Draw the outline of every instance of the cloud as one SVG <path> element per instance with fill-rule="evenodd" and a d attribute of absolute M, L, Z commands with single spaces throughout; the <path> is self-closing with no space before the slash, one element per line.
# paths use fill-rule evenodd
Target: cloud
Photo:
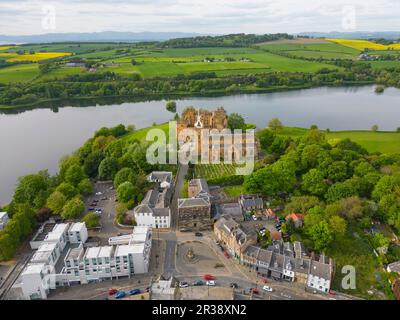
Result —
<path fill-rule="evenodd" d="M 42 9 L 51 6 L 55 9 L 56 17 L 56 32 L 89 32 L 113 30 L 124 31 L 180 31 L 206 33 L 230 33 L 241 32 L 252 33 L 322 31 L 342 31 L 343 8 L 348 7 L 353 8 L 355 13 L 356 30 L 384 31 L 389 30 L 400 30 L 400 21 L 397 17 L 400 10 L 400 1 L 396 0 L 254 0 L 110 0 L 18 0 L 0 0 L 0 34 L 38 34 L 50 32 L 42 29 L 42 21 L 49 12 Z"/>

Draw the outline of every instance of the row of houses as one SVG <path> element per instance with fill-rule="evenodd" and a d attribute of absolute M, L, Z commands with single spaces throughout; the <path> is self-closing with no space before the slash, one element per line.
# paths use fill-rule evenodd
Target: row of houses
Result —
<path fill-rule="evenodd" d="M 123 277 L 129 277 L 134 274 L 148 273 L 152 239 L 152 229 L 148 227 L 135 227 L 131 235 L 109 238 L 109 246 L 92 246 L 88 241 L 88 233 L 85 223 L 63 223 L 57 224 L 50 222 L 43 225 L 31 241 L 31 246 L 35 251 L 22 273 L 17 285 L 21 291 L 23 299 L 33 300 L 40 299 L 46 299 L 51 290 L 61 286 L 66 286 L 74 284 L 82 284 Z"/>
<path fill-rule="evenodd" d="M 214 232 L 218 240 L 226 246 L 230 254 L 234 257 L 242 264 L 256 270 L 259 275 L 277 280 L 296 281 L 305 284 L 308 288 L 324 292 L 329 292 L 331 285 L 333 273 L 333 261 L 322 254 L 317 258 L 315 254 L 308 255 L 301 242 L 295 242 L 292 244 L 281 240 L 273 241 L 273 245 L 269 246 L 266 250 L 257 246 L 257 236 L 254 230 L 246 230 L 230 216 L 223 216 L 214 224 Z"/>

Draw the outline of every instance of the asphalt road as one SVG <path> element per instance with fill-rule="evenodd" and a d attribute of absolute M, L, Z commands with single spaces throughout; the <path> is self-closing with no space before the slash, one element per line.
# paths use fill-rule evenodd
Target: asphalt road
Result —
<path fill-rule="evenodd" d="M 174 187 L 174 193 L 172 199 L 170 208 L 171 210 L 171 231 L 174 231 L 178 229 L 178 200 L 180 196 L 180 191 L 184 183 L 184 180 L 186 175 L 188 171 L 188 165 L 179 165 L 179 167 Z"/>

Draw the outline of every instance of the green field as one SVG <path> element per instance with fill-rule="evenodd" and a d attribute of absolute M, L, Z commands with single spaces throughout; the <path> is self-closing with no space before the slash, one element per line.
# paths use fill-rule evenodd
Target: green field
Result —
<path fill-rule="evenodd" d="M 38 64 L 19 64 L 21 65 L 16 65 L 0 69 L 0 83 L 8 83 L 25 82 L 33 80 L 39 73 L 38 68 Z"/>
<path fill-rule="evenodd" d="M 332 131 L 326 134 L 326 138 L 329 140 L 339 139 L 343 139 L 348 138 L 357 143 L 358 143 L 370 152 L 395 153 L 400 153 L 400 133 L 396 132 L 383 132 L 361 131 L 338 131 L 334 132 Z M 289 127 L 285 127 L 280 134 L 293 137 L 299 137 L 304 135 L 307 133 L 308 129 L 297 128 Z"/>
<path fill-rule="evenodd" d="M 148 132 L 152 129 L 159 129 L 163 131 L 164 131 L 168 138 L 169 124 L 170 123 L 163 123 L 165 124 L 161 124 L 146 128 L 135 131 L 123 137 L 122 139 L 127 141 L 131 141 L 137 140 L 141 142 L 143 142 L 146 140 L 146 136 Z"/>

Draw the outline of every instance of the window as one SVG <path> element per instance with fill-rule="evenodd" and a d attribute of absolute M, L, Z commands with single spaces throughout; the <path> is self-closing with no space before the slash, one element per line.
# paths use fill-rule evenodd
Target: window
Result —
<path fill-rule="evenodd" d="M 90 274 L 89 270 L 85 270 L 85 274 L 88 275 Z"/>
<path fill-rule="evenodd" d="M 107 256 L 105 259 L 105 263 L 108 264 L 110 263 L 110 260 Z"/>
<path fill-rule="evenodd" d="M 97 265 L 97 260 L 96 259 L 92 259 L 92 263 L 93 265 Z"/>

